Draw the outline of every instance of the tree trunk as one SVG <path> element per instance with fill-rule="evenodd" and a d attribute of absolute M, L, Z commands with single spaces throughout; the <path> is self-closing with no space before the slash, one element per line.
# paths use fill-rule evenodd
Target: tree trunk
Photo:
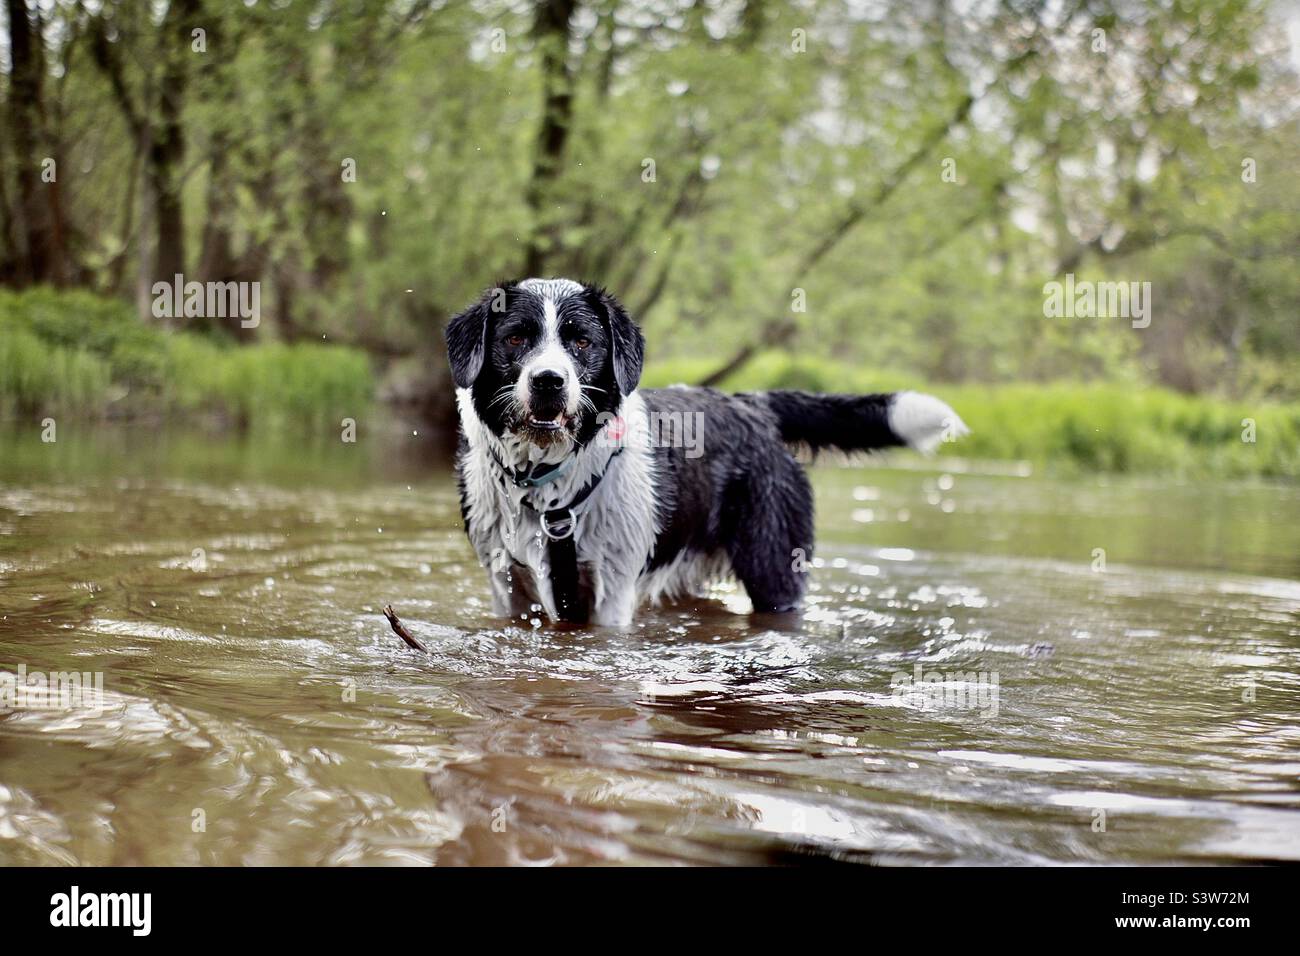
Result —
<path fill-rule="evenodd" d="M 39 14 L 29 15 L 25 0 L 7 0 L 7 23 L 10 40 L 11 75 L 8 126 L 15 156 L 19 229 L 18 282 L 23 284 L 53 281 L 60 272 L 55 245 L 48 184 L 41 179 L 43 125 L 44 59 Z"/>
<path fill-rule="evenodd" d="M 260 250 L 254 246 L 246 249 L 243 255 L 235 255 L 233 219 L 230 203 L 236 188 L 228 160 L 229 145 L 228 136 L 224 131 L 214 131 L 209 148 L 210 156 L 209 177 L 206 191 L 204 219 L 197 265 L 197 275 L 200 282 L 252 282 L 258 280 L 260 272 Z M 257 329 L 244 327 L 242 317 L 236 313 L 224 316 L 208 316 L 208 324 L 215 329 L 222 329 L 241 342 L 250 342 L 256 338 Z"/>
<path fill-rule="evenodd" d="M 184 156 L 184 133 L 182 114 L 188 74 L 188 57 L 192 56 L 190 31 L 198 10 L 198 0 L 174 0 L 168 11 L 171 35 L 163 38 L 171 44 L 166 53 L 166 64 L 161 78 L 158 122 L 153 126 L 147 162 L 149 182 L 154 195 L 154 210 L 157 244 L 153 269 L 155 281 L 171 281 L 174 275 L 183 274 L 185 261 L 181 166 Z"/>
<path fill-rule="evenodd" d="M 547 207 L 550 188 L 559 175 L 561 162 L 569 134 L 573 108 L 573 80 L 568 57 L 569 21 L 576 8 L 576 0 L 542 0 L 537 5 L 534 34 L 541 52 L 544 96 L 542 117 L 532 175 L 525 197 L 531 214 L 532 226 L 525 252 L 524 275 L 537 276 L 542 275 L 547 255 L 555 243 L 556 232 Z"/>
<path fill-rule="evenodd" d="M 0 175 L 0 283 L 18 285 L 20 275 L 25 269 L 22 243 L 17 231 L 16 217 L 18 212 L 11 204 L 5 175 Z M 0 167 L 9 161 L 6 154 L 6 141 L 0 139 Z"/>

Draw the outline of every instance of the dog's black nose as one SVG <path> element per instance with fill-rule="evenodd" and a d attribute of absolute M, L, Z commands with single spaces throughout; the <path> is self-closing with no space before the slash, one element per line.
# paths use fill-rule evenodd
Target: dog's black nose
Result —
<path fill-rule="evenodd" d="M 553 369 L 542 369 L 532 373 L 530 377 L 530 385 L 533 391 L 539 394 L 558 393 L 564 386 L 565 380 L 561 373 Z"/>

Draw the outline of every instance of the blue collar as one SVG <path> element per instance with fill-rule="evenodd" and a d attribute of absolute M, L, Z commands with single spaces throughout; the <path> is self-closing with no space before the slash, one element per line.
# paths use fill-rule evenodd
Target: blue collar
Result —
<path fill-rule="evenodd" d="M 542 487 L 559 479 L 571 468 L 576 459 L 576 455 L 567 456 L 562 462 L 554 464 L 535 463 L 524 469 L 515 469 L 506 465 L 489 445 L 489 451 L 506 478 L 512 482 L 516 487 L 528 489 Z"/>

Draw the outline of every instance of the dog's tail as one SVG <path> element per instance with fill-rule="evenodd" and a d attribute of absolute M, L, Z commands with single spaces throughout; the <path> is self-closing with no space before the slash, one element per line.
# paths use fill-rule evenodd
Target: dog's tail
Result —
<path fill-rule="evenodd" d="M 930 453 L 942 443 L 969 433 L 969 429 L 953 409 L 944 402 L 930 395 L 909 391 L 863 395 L 817 394 L 798 391 L 777 390 L 760 394 L 776 416 L 783 441 L 791 445 L 850 452 L 906 446 Z"/>

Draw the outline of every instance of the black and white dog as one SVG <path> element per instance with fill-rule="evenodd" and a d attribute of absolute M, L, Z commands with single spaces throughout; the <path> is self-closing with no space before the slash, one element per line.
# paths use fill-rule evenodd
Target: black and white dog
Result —
<path fill-rule="evenodd" d="M 637 389 L 645 351 L 642 333 L 615 299 L 603 289 L 565 279 L 531 279 L 497 286 L 450 322 L 446 335 L 462 430 L 458 469 L 462 514 L 470 540 L 490 576 L 494 614 L 518 618 L 544 612 L 551 620 L 626 626 L 642 603 L 688 594 L 719 578 L 733 575 L 743 583 L 756 612 L 792 611 L 802 598 L 813 541 L 813 505 L 809 481 L 789 448 L 834 449 L 851 452 L 906 445 L 929 451 L 946 437 L 966 433 L 965 425 L 944 402 L 924 394 L 821 395 L 790 391 L 728 395 L 704 388 Z"/>

